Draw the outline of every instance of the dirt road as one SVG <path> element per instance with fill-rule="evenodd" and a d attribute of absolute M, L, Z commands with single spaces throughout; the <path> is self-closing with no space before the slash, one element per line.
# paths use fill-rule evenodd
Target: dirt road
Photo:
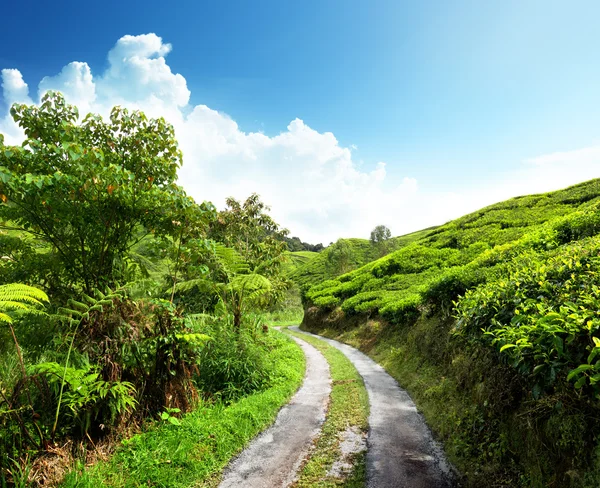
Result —
<path fill-rule="evenodd" d="M 255 439 L 251 443 L 226 469 L 220 487 L 225 488 L 281 488 L 289 486 L 293 480 L 313 441 L 320 431 L 320 427 L 324 421 L 331 388 L 331 383 L 328 363 L 319 351 L 305 342 L 294 338 L 306 355 L 306 372 L 303 384 L 287 406 L 280 411 L 274 424 Z"/>
<path fill-rule="evenodd" d="M 363 378 L 369 397 L 370 406 L 367 460 L 367 488 L 445 488 L 453 486 L 451 469 L 440 447 L 434 440 L 422 417 L 410 397 L 384 369 L 369 357 L 352 347 L 333 340 L 310 334 L 325 341 L 345 354 Z M 308 334 L 297 327 L 290 328 L 301 333 Z"/>

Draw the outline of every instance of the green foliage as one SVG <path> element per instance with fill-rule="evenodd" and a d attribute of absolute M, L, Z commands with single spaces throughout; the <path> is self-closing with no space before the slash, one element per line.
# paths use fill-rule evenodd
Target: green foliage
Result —
<path fill-rule="evenodd" d="M 349 271 L 365 264 L 371 261 L 376 257 L 373 249 L 368 240 L 360 239 L 339 239 L 336 244 L 330 246 L 317 254 L 305 263 L 299 263 L 294 271 L 290 275 L 291 279 L 297 283 L 304 294 L 312 285 L 317 285 L 329 279 L 334 278 L 340 274 L 340 265 Z M 345 256 L 339 256 L 340 250 L 344 251 Z M 340 257 L 343 259 L 340 264 Z"/>
<path fill-rule="evenodd" d="M 271 350 L 283 345 L 266 337 L 267 328 L 249 312 L 274 307 L 287 293 L 291 284 L 284 274 L 287 231 L 279 228 L 256 193 L 242 203 L 229 198 L 226 210 L 217 214 L 211 203 L 197 204 L 175 183 L 182 158 L 172 127 L 162 119 L 150 119 L 140 112 L 114 107 L 107 122 L 92 113 L 80 121 L 78 111 L 58 93 L 47 92 L 38 106 L 14 105 L 10 112 L 27 137 L 21 146 L 6 146 L 0 137 L 0 323 L 0 390 L 0 480 L 16 483 L 19 475 L 11 460 L 24 461 L 26 451 L 33 459 L 49 445 L 72 442 L 84 448 L 109 434 L 115 439 L 125 428 L 125 419 L 138 428 L 159 417 L 171 427 L 180 427 L 180 417 L 207 399 L 221 398 L 229 402 L 267 388 L 277 369 L 266 358 L 278 358 Z M 199 329 L 185 314 L 196 311 L 215 313 L 212 324 Z M 40 308 L 52 297 L 51 314 L 43 315 Z M 206 331 L 214 331 L 218 338 L 211 338 Z M 16 337 L 24 337 L 23 348 Z"/>
<path fill-rule="evenodd" d="M 598 459 L 600 379 L 600 180 L 594 180 L 557 192 L 516 198 L 491 206 L 431 230 L 387 256 L 348 273 L 317 284 L 305 291 L 306 310 L 304 324 L 321 331 L 324 327 L 375 354 L 413 396 L 465 475 L 466 486 L 479 486 L 493 479 L 500 486 L 596 486 L 600 475 Z"/>
<path fill-rule="evenodd" d="M 90 366 L 79 368 L 64 367 L 54 362 L 36 364 L 30 368 L 30 372 L 44 378 L 51 389 L 54 397 L 53 403 L 60 401 L 61 410 L 64 414 L 61 423 L 64 429 L 78 428 L 82 434 L 88 433 L 93 421 L 102 420 L 114 423 L 119 416 L 132 412 L 136 404 L 134 385 L 128 382 L 115 381 L 109 382 L 102 380 L 96 369 Z"/>
<path fill-rule="evenodd" d="M 6 285 L 0 285 L 0 322 L 11 323 L 14 321 L 9 312 L 36 312 L 43 303 L 48 301 L 48 297 L 45 292 L 36 288 L 22 284 L 14 283 Z"/>
<path fill-rule="evenodd" d="M 186 487 L 214 483 L 218 474 L 237 453 L 257 434 L 272 423 L 281 407 L 287 402 L 301 384 L 304 373 L 304 356 L 299 347 L 281 334 L 269 332 L 269 346 L 263 349 L 264 363 L 271 366 L 271 380 L 266 388 L 227 405 L 222 402 L 203 402 L 192 412 L 177 419 L 180 425 L 163 420 L 160 425 L 125 441 L 109 461 L 72 471 L 62 484 L 66 488 L 145 486 L 149 484 L 157 486 Z"/>
<path fill-rule="evenodd" d="M 371 243 L 374 245 L 380 244 L 390 239 L 391 237 L 391 233 L 390 229 L 383 225 L 377 225 L 371 233 L 370 238 Z"/>
<path fill-rule="evenodd" d="M 321 243 L 314 245 L 302 241 L 297 237 L 289 237 L 285 236 L 284 239 L 290 252 L 319 252 L 325 248 Z"/>
<path fill-rule="evenodd" d="M 378 225 L 371 231 L 370 238 L 371 243 L 377 250 L 379 257 L 383 256 L 389 252 L 390 244 L 391 233 L 390 229 L 383 225 Z"/>
<path fill-rule="evenodd" d="M 549 392 L 558 378 L 564 379 L 567 372 L 573 368 L 567 379 L 574 381 L 574 387 L 588 390 L 600 399 L 600 367 L 597 363 L 596 343 L 599 339 L 600 319 L 597 312 L 600 308 L 600 237 L 593 237 L 556 250 L 537 253 L 525 253 L 512 261 L 508 269 L 496 279 L 467 293 L 457 304 L 457 329 L 459 333 L 484 343 L 489 342 L 516 368 L 534 380 L 533 392 L 536 397 Z"/>
<path fill-rule="evenodd" d="M 357 269 L 381 257 L 379 250 L 371 244 L 369 240 L 353 238 L 349 239 L 341 239 L 327 248 L 315 255 L 308 261 L 304 263 L 298 263 L 296 269 L 291 270 L 289 276 L 299 287 L 303 295 L 313 286 L 318 287 L 325 281 L 335 278 L 340 274 L 340 258 L 329 254 L 337 254 L 341 247 L 346 255 L 342 260 L 342 264 L 346 271 Z M 435 227 L 403 236 L 395 237 L 386 241 L 386 252 L 397 250 L 418 240 L 429 234 Z"/>
<path fill-rule="evenodd" d="M 346 273 L 352 269 L 352 249 L 349 243 L 345 240 L 340 240 L 329 247 L 327 254 L 327 264 L 330 270 L 330 275 L 335 276 Z"/>
<path fill-rule="evenodd" d="M 226 200 L 227 208 L 219 213 L 217 220 L 211 224 L 210 237 L 228 247 L 236 250 L 248 265 L 250 270 L 271 278 L 277 277 L 280 273 L 281 264 L 285 258 L 286 244 L 282 240 L 288 233 L 287 229 L 280 229 L 279 225 L 268 215 L 269 207 L 262 202 L 257 194 L 253 194 L 242 203 L 232 198 Z"/>
<path fill-rule="evenodd" d="M 272 381 L 273 365 L 265 361 L 270 350 L 277 345 L 271 334 L 266 333 L 264 323 L 259 315 L 249 315 L 243 321 L 238 331 L 233 326 L 232 319 L 207 316 L 190 316 L 188 320 L 192 329 L 201 331 L 212 338 L 200 352 L 197 359 L 197 371 L 194 381 L 200 392 L 209 397 L 216 396 L 226 402 L 232 401 L 265 388 Z"/>
<path fill-rule="evenodd" d="M 196 227 L 212 215 L 212 206 L 200 207 L 175 183 L 177 170 L 181 163 L 181 153 L 178 148 L 173 129 L 164 119 L 149 119 L 142 113 L 117 107 L 112 110 L 109 123 L 90 113 L 78 124 L 78 109 L 65 103 L 64 96 L 47 91 L 40 106 L 13 105 L 11 115 L 26 133 L 26 139 L 22 146 L 4 146 L 0 139 L 0 190 L 3 202 L 0 206 L 0 217 L 8 228 L 16 228 L 39 238 L 49 245 L 54 259 L 59 261 L 71 283 L 82 284 L 88 293 L 95 287 L 113 284 L 122 277 L 116 272 L 115 261 L 122 258 L 135 242 L 134 238 L 140 227 L 150 232 L 176 235 L 183 221 L 194 221 Z M 193 233 L 189 225 L 185 232 Z"/>
<path fill-rule="evenodd" d="M 179 283 L 174 288 L 175 292 L 186 292 L 195 291 L 211 295 L 219 300 L 220 305 L 234 316 L 234 328 L 239 329 L 243 315 L 252 310 L 264 309 L 270 302 L 275 288 L 272 281 L 264 275 L 251 271 L 251 265 L 237 250 L 220 245 L 215 245 L 215 252 L 217 267 L 212 279 L 199 278 Z"/>
<path fill-rule="evenodd" d="M 384 257 L 334 279 L 324 280 L 303 291 L 307 303 L 330 309 L 340 305 L 344 312 L 351 314 L 379 314 L 394 323 L 413 320 L 425 307 L 439 308 L 449 315 L 454 300 L 470 289 L 501 273 L 506 264 L 526 250 L 547 250 L 600 232 L 600 185 L 597 179 L 587 183 L 565 190 L 548 194 L 517 198 L 491 206 L 436 228 L 411 235 L 401 248 Z M 302 286 L 314 281 L 317 262 L 317 257 L 303 268 L 299 268 L 292 276 Z M 582 196 L 570 197 L 571 192 Z M 332 276 L 322 273 L 323 278 Z M 326 255 L 327 249 L 319 257 Z"/>

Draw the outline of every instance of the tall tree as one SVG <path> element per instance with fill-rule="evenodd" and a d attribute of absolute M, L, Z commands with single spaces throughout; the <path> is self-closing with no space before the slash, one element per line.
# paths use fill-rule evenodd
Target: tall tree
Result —
<path fill-rule="evenodd" d="M 290 284 L 282 275 L 282 264 L 286 257 L 287 246 L 284 240 L 288 233 L 288 229 L 282 229 L 268 213 L 270 209 L 260 198 L 257 194 L 253 192 L 243 203 L 233 198 L 227 198 L 226 203 L 226 208 L 218 214 L 216 221 L 211 224 L 210 237 L 236 250 L 247 265 L 250 273 L 266 277 L 272 285 L 269 295 L 272 302 L 276 301 L 281 298 Z"/>
<path fill-rule="evenodd" d="M 340 275 L 351 271 L 353 267 L 352 256 L 352 248 L 348 242 L 343 239 L 339 239 L 335 244 L 331 244 L 327 252 L 327 261 L 332 273 L 335 275 Z"/>
<path fill-rule="evenodd" d="M 389 241 L 391 237 L 391 232 L 389 228 L 384 225 L 377 225 L 372 231 L 370 235 L 370 241 L 372 245 L 376 247 L 377 250 L 380 257 L 388 253 L 389 251 Z"/>
<path fill-rule="evenodd" d="M 223 211 L 219 212 L 216 220 L 211 226 L 210 236 L 215 240 L 235 249 L 249 265 L 251 270 L 268 276 L 277 274 L 287 248 L 284 238 L 288 233 L 288 229 L 282 229 L 268 213 L 271 208 L 261 201 L 259 195 L 254 193 L 242 203 L 233 198 L 229 198 L 225 201 L 227 206 Z"/>
<path fill-rule="evenodd" d="M 11 115 L 24 131 L 26 138 L 21 146 L 5 146 L 0 134 L 0 227 L 15 228 L 36 236 L 49 243 L 73 282 L 81 285 L 88 293 L 95 287 L 112 284 L 120 278 L 116 264 L 136 241 L 149 233 L 178 235 L 185 226 L 186 234 L 199 230 L 212 214 L 212 208 L 198 206 L 175 182 L 182 158 L 172 126 L 163 119 L 149 119 L 141 112 L 114 107 L 107 122 L 97 115 L 89 114 L 78 124 L 78 108 L 66 103 L 62 94 L 47 91 L 40 106 L 12 105 Z"/>

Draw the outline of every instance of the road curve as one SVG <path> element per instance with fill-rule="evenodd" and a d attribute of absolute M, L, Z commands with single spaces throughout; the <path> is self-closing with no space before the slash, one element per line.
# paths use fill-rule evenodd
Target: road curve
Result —
<path fill-rule="evenodd" d="M 367 463 L 367 488 L 446 488 L 454 486 L 452 472 L 440 446 L 432 437 L 431 433 L 410 397 L 384 369 L 369 357 L 352 347 L 336 341 L 302 331 L 297 327 L 290 327 L 295 331 L 313 336 L 325 341 L 345 354 L 354 365 L 364 381 L 368 393 L 370 405 Z"/>
<path fill-rule="evenodd" d="M 228 465 L 224 472 L 220 488 L 281 488 L 289 486 L 292 482 L 313 441 L 319 433 L 325 418 L 331 387 L 329 365 L 323 356 L 317 349 L 303 341 L 293 338 L 303 350 L 306 358 L 306 371 L 303 384 L 287 406 L 281 409 L 274 424 L 254 439 L 242 453 Z"/>

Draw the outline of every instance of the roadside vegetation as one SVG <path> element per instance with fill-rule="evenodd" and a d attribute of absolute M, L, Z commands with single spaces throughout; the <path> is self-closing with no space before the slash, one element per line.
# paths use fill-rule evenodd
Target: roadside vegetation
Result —
<path fill-rule="evenodd" d="M 268 346 L 262 352 L 266 355 L 262 358 L 270 367 L 268 387 L 259 389 L 256 393 L 249 395 L 236 395 L 232 401 L 204 401 L 199 403 L 193 411 L 180 419 L 166 415 L 144 432 L 127 439 L 107 462 L 97 463 L 92 469 L 85 469 L 82 461 L 79 468 L 69 474 L 64 482 L 63 487 L 88 487 L 165 486 L 186 488 L 190 486 L 217 486 L 220 480 L 220 474 L 231 458 L 240 452 L 251 439 L 273 422 L 281 406 L 287 402 L 301 384 L 304 374 L 304 357 L 300 349 L 292 341 L 285 339 L 279 332 L 272 332 L 265 338 L 260 330 L 255 330 L 256 336 Z M 252 364 L 239 365 L 245 368 L 252 368 Z"/>
<path fill-rule="evenodd" d="M 594 180 L 557 192 L 516 198 L 491 206 L 424 233 L 400 249 L 350 272 L 302 289 L 306 311 L 303 327 L 358 345 L 385 366 L 414 397 L 469 486 L 598 486 L 600 478 L 600 423 L 600 313 L 600 180 Z"/>
<path fill-rule="evenodd" d="M 107 121 L 92 113 L 83 118 L 59 93 L 47 92 L 39 106 L 14 105 L 10 113 L 26 134 L 22 146 L 6 146 L 0 133 L 0 486 L 58 485 L 67 473 L 67 486 L 76 482 L 118 486 L 170 480 L 181 484 L 210 478 L 257 432 L 270 422 L 301 381 L 304 361 L 297 347 L 268 328 L 263 312 L 276 309 L 287 297 L 291 284 L 284 271 L 287 231 L 272 220 L 264 203 L 254 193 L 243 202 L 230 198 L 221 212 L 208 202 L 197 203 L 175 182 L 182 158 L 172 127 L 162 119 L 148 119 L 143 113 L 115 107 Z"/>

